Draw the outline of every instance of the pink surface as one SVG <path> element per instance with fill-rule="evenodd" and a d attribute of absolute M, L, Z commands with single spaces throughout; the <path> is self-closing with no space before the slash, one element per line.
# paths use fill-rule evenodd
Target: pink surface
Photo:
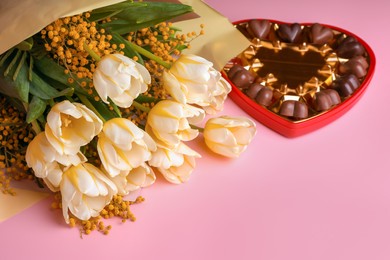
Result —
<path fill-rule="evenodd" d="M 387 28 L 390 23 L 390 2 L 375 0 L 371 1 L 331 0 L 320 2 L 304 0 L 291 1 L 283 0 L 264 1 L 252 0 L 228 1 L 206 0 L 209 4 L 233 21 L 248 18 L 266 18 L 290 22 L 318 22 L 341 27 L 358 35 L 371 46 L 377 57 L 376 73 L 362 99 L 345 115 L 331 124 L 317 131 L 295 139 L 286 139 L 258 123 L 258 134 L 248 150 L 237 160 L 225 159 L 203 151 L 204 147 L 200 140 L 191 146 L 204 154 L 189 182 L 179 186 L 169 184 L 161 178 L 155 185 L 141 192 L 147 202 L 132 208 L 138 219 L 135 223 L 122 224 L 118 221 L 112 221 L 113 229 L 108 237 L 97 233 L 80 239 L 76 229 L 69 229 L 63 222 L 60 212 L 50 213 L 49 206 L 51 201 L 47 200 L 0 224 L 1 250 L 0 259 L 101 259 L 109 257 L 119 259 L 226 259 L 305 260 L 368 260 L 390 260 L 390 150 L 389 100 L 390 96 L 390 39 Z M 225 108 L 225 114 L 245 115 L 230 99 Z"/>

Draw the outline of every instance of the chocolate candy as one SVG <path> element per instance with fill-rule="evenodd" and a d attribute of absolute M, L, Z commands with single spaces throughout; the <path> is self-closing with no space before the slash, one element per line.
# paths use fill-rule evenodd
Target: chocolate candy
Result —
<path fill-rule="evenodd" d="M 280 115 L 288 117 L 292 117 L 298 119 L 303 119 L 308 117 L 308 108 L 306 104 L 302 102 L 293 100 L 288 100 L 283 102 L 280 108 L 279 113 Z"/>
<path fill-rule="evenodd" d="M 364 77 L 367 73 L 368 64 L 366 59 L 362 56 L 355 56 L 339 66 L 339 72 L 342 74 L 353 74 L 360 78 Z"/>
<path fill-rule="evenodd" d="M 297 23 L 295 23 L 290 25 L 286 24 L 281 24 L 277 32 L 282 41 L 290 43 L 293 43 L 298 42 L 301 37 L 301 33 L 302 29 L 301 30 L 301 25 Z"/>
<path fill-rule="evenodd" d="M 247 24 L 247 30 L 249 34 L 253 37 L 255 37 L 261 39 L 265 39 L 268 35 L 270 31 L 271 27 L 271 23 L 267 20 L 257 20 L 256 19 L 249 21 Z"/>
<path fill-rule="evenodd" d="M 351 95 L 360 85 L 359 79 L 354 75 L 353 74 L 349 74 L 338 78 L 334 81 L 331 87 L 339 93 L 341 97 L 347 97 Z"/>
<path fill-rule="evenodd" d="M 228 77 L 231 79 L 234 75 L 237 72 L 242 70 L 246 70 L 245 69 L 243 66 L 236 64 L 232 67 L 231 67 L 227 73 Z"/>
<path fill-rule="evenodd" d="M 313 106 L 316 111 L 324 111 L 329 109 L 335 105 L 339 104 L 341 101 L 340 97 L 337 91 L 332 89 L 326 89 L 316 93 L 314 97 Z"/>
<path fill-rule="evenodd" d="M 354 37 L 330 27 L 316 23 L 310 25 L 288 24 L 253 19 L 246 22 L 240 22 L 237 26 L 253 44 L 233 60 L 225 69 L 230 80 L 251 99 L 271 112 L 283 117 L 288 117 L 289 121 L 295 121 L 317 116 L 343 102 L 359 88 L 368 72 L 371 60 L 364 46 Z"/>
<path fill-rule="evenodd" d="M 357 40 L 357 39 L 351 36 L 347 36 L 344 40 L 343 39 L 336 51 L 338 56 L 344 58 L 351 58 L 355 56 L 359 56 L 364 54 L 365 50 L 363 46 Z"/>
<path fill-rule="evenodd" d="M 267 87 L 263 87 L 258 93 L 255 99 L 255 101 L 259 104 L 266 106 L 270 106 L 272 104 L 273 92 L 272 90 Z"/>
<path fill-rule="evenodd" d="M 250 85 L 251 86 L 247 89 L 246 93 L 249 97 L 255 100 L 256 102 L 257 103 L 261 105 L 268 106 L 272 104 L 273 92 L 271 89 L 258 83 L 254 83 Z"/>
<path fill-rule="evenodd" d="M 311 40 L 314 44 L 323 44 L 327 43 L 331 40 L 333 39 L 333 33 L 331 29 L 327 27 L 321 25 L 317 23 L 316 23 L 311 26 L 311 32 L 310 36 Z"/>
<path fill-rule="evenodd" d="M 246 89 L 254 82 L 255 78 L 252 74 L 243 67 L 239 65 L 235 65 L 229 70 L 228 75 L 229 79 L 239 88 L 244 89 Z"/>
<path fill-rule="evenodd" d="M 251 98 L 251 99 L 255 99 L 258 93 L 264 86 L 260 84 L 255 82 L 256 83 L 251 84 L 249 88 L 248 88 L 246 92 L 247 96 Z"/>

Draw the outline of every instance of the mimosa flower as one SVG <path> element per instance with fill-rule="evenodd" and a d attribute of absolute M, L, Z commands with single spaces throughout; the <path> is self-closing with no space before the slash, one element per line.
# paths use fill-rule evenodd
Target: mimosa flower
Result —
<path fill-rule="evenodd" d="M 97 147 L 98 153 L 103 166 L 107 172 L 112 178 L 118 175 L 122 172 L 127 172 L 138 167 L 151 158 L 151 151 L 156 150 L 156 145 L 152 138 L 144 131 L 129 120 L 124 118 L 115 118 L 108 121 L 104 124 L 102 132 L 99 135 Z"/>
<path fill-rule="evenodd" d="M 110 54 L 104 56 L 98 63 L 95 71 L 93 75 L 93 82 L 96 90 L 100 97 L 105 103 L 109 103 L 108 98 L 110 98 L 117 106 L 125 108 L 130 107 L 134 99 L 141 93 L 145 92 L 148 86 L 147 85 L 151 83 L 151 77 L 147 69 L 142 65 L 127 57 L 120 54 Z"/>
<path fill-rule="evenodd" d="M 78 153 L 81 146 L 88 144 L 102 129 L 102 121 L 89 109 L 86 106 L 79 103 L 72 103 L 67 100 L 65 100 L 53 106 L 47 117 L 47 123 L 45 127 L 45 133 L 49 142 L 59 154 L 73 155 Z"/>
<path fill-rule="evenodd" d="M 223 116 L 221 117 L 213 118 L 207 121 L 203 132 L 206 145 L 214 152 L 221 155 L 228 157 L 238 157 L 247 147 L 254 137 L 256 133 L 256 128 L 255 123 L 251 120 L 247 118 L 241 117 L 235 117 Z"/>

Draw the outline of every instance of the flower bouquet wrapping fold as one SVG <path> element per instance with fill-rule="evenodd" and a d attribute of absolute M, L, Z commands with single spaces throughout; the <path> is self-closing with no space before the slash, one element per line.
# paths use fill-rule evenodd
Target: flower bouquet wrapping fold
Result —
<path fill-rule="evenodd" d="M 16 21 L 8 28 L 1 28 L 0 33 L 2 39 L 7 39 L 0 44 L 0 87 L 2 111 L 0 122 L 2 145 L 0 149 L 1 187 L 3 193 L 13 193 L 9 180 L 27 179 L 34 180 L 37 185 L 53 192 L 57 201 L 52 207 L 61 208 L 65 221 L 72 226 L 80 222 L 84 233 L 89 233 L 102 217 L 118 216 L 125 220 L 135 220 L 128 207 L 134 202 L 124 200 L 124 196 L 141 188 L 151 186 L 159 175 L 172 183 L 178 184 L 188 181 L 201 155 L 186 144 L 203 132 L 206 144 L 210 151 L 229 157 L 238 157 L 247 147 L 257 132 L 254 122 L 244 117 L 219 116 L 231 87 L 211 61 L 189 52 L 199 39 L 204 38 L 204 25 L 200 24 L 199 32 L 183 32 L 177 25 L 166 21 L 193 11 L 192 7 L 183 3 L 116 1 L 95 1 L 90 5 L 76 1 L 69 1 L 66 8 L 57 6 L 50 1 L 45 1 L 43 11 L 36 1 L 31 0 L 17 5 L 5 0 L 1 6 L 10 13 L 0 19 L 10 19 L 12 14 Z M 212 10 L 200 1 L 191 1 L 202 19 L 202 10 Z M 215 17 L 229 24 L 222 16 L 213 11 L 209 19 Z M 237 53 L 225 54 L 225 62 Z M 229 36 L 234 32 L 234 28 L 228 25 Z M 11 36 L 9 29 L 21 32 Z M 202 46 L 212 46 L 213 39 Z M 101 232 L 108 233 L 107 229 L 100 227 Z M 193 27 L 200 20 L 193 19 Z M 247 42 L 242 41 L 242 50 Z M 202 49 L 197 48 L 196 52 L 201 53 Z"/>

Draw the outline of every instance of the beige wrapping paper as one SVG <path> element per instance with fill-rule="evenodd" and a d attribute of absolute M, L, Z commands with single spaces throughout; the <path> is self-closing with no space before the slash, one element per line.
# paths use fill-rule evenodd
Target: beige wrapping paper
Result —
<path fill-rule="evenodd" d="M 50 0 L 0 0 L 0 22 L 3 26 L 0 27 L 0 54 L 27 38 L 38 32 L 47 25 L 61 17 L 68 16 L 123 1 L 124 0 L 68 0 L 64 1 Z M 192 53 L 203 57 L 213 62 L 216 69 L 222 69 L 226 62 L 249 46 L 248 40 L 237 31 L 225 17 L 200 0 L 181 0 L 182 3 L 192 6 L 195 12 L 199 17 L 194 19 L 177 22 L 175 26 L 181 28 L 184 33 L 200 30 L 199 25 L 204 23 L 206 34 L 195 39 L 191 44 L 191 49 L 184 51 L 187 53 Z M 6 195 L 0 193 L 0 222 L 20 212 L 47 197 L 50 194 L 41 192 L 22 189 L 15 189 L 18 195 L 14 196 Z"/>
<path fill-rule="evenodd" d="M 192 6 L 194 10 L 200 17 L 195 19 L 175 23 L 175 25 L 183 30 L 183 32 L 190 32 L 196 30 L 200 24 L 205 24 L 205 35 L 197 38 L 191 44 L 191 49 L 185 51 L 188 53 L 192 53 L 203 57 L 214 63 L 214 67 L 218 70 L 221 70 L 228 61 L 240 53 L 248 47 L 249 47 L 250 43 L 229 21 L 228 19 L 207 5 L 204 1 L 198 0 L 181 0 L 182 3 Z"/>
<path fill-rule="evenodd" d="M 30 207 L 36 203 L 46 198 L 50 195 L 49 193 L 33 191 L 24 189 L 19 189 L 16 188 L 12 189 L 16 192 L 16 196 L 7 195 L 0 193 L 0 223 Z M 32 186 L 34 184 L 31 182 Z"/>

